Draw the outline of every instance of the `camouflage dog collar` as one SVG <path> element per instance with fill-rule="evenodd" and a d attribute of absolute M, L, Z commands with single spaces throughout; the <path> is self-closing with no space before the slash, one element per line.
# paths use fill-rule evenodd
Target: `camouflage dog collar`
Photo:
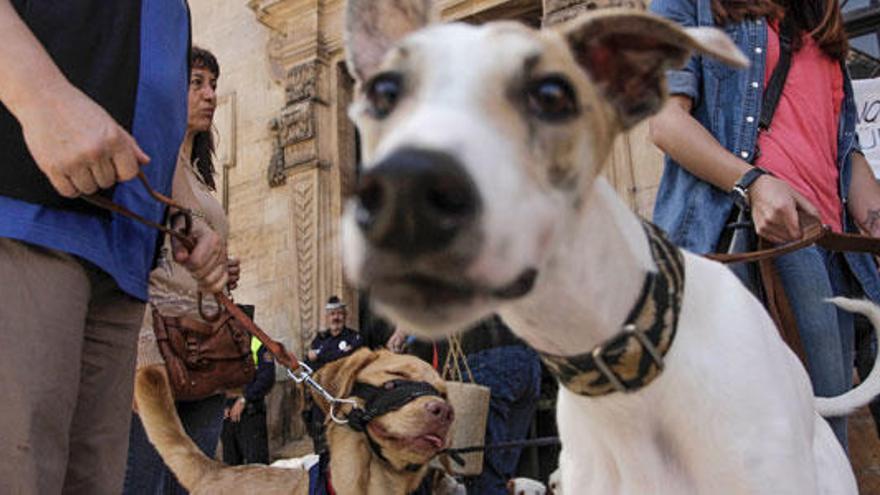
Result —
<path fill-rule="evenodd" d="M 647 222 L 643 222 L 657 271 L 648 274 L 639 297 L 624 324 L 620 333 L 594 348 L 591 352 L 573 356 L 561 356 L 542 354 L 543 361 L 566 388 L 577 394 L 587 396 L 599 396 L 617 392 L 633 392 L 647 385 L 658 377 L 664 366 L 663 359 L 671 347 L 676 332 L 684 288 L 684 266 L 682 252 L 668 240 L 659 228 Z"/>

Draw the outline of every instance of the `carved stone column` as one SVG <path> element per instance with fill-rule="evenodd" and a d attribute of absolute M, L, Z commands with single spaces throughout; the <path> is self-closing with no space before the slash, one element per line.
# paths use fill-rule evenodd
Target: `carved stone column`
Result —
<path fill-rule="evenodd" d="M 319 129 L 330 131 L 328 121 L 333 117 L 329 103 L 328 65 L 320 31 L 324 2 L 317 0 L 249 0 L 248 5 L 255 13 L 259 21 L 272 29 L 267 49 L 272 76 L 285 87 L 285 105 L 269 123 L 274 146 L 273 156 L 267 167 L 267 179 L 270 187 L 289 187 L 292 200 L 293 239 L 295 256 L 294 284 L 291 303 L 296 306 L 297 324 L 294 347 L 300 350 L 309 342 L 321 324 L 320 302 L 333 290 L 332 279 L 341 279 L 341 274 L 332 274 L 325 268 L 338 265 L 333 259 L 337 254 L 327 233 L 334 231 L 331 224 L 339 221 L 331 212 L 325 197 L 337 197 L 339 186 L 331 178 L 335 155 L 319 135 Z"/>
<path fill-rule="evenodd" d="M 285 104 L 267 124 L 274 150 L 270 161 L 266 165 L 266 180 L 271 188 L 284 189 L 290 198 L 290 210 L 286 216 L 292 234 L 289 238 L 293 266 L 279 268 L 289 271 L 291 281 L 285 303 L 294 309 L 289 331 L 292 349 L 300 358 L 322 323 L 323 303 L 330 294 L 345 295 L 341 264 L 336 246 L 336 231 L 341 209 L 342 185 L 337 149 L 334 145 L 336 108 L 328 102 L 334 101 L 334 70 L 337 61 L 328 56 L 325 34 L 328 9 L 335 13 L 334 2 L 327 0 L 248 0 L 247 4 L 254 12 L 258 21 L 270 28 L 269 40 L 266 47 L 270 72 L 274 80 L 285 88 Z M 270 434 L 274 448 L 302 436 L 303 431 L 298 412 L 302 399 L 298 388 L 285 381 L 270 402 Z M 356 318 L 356 301 L 351 300 L 353 312 Z"/>

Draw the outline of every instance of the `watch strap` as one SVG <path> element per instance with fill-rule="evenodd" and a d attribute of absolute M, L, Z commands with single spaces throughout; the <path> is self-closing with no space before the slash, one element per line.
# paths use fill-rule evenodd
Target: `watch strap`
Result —
<path fill-rule="evenodd" d="M 731 192 L 733 194 L 735 203 L 742 208 L 746 209 L 749 205 L 748 200 L 748 189 L 759 177 L 768 173 L 767 171 L 759 167 L 753 167 L 742 175 L 735 184 Z"/>

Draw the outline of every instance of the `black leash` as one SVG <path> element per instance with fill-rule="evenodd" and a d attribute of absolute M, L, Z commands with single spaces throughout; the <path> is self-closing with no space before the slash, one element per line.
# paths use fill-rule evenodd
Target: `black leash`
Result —
<path fill-rule="evenodd" d="M 558 436 L 553 437 L 542 437 L 528 440 L 501 442 L 487 445 L 447 449 L 440 453 L 446 454 L 459 465 L 462 466 L 466 463 L 460 455 L 479 451 L 498 450 L 503 450 L 524 447 L 540 447 L 558 445 L 562 444 Z"/>

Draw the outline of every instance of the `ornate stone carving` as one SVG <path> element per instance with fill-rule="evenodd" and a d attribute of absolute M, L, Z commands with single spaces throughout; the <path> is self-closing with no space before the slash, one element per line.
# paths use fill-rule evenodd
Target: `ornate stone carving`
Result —
<path fill-rule="evenodd" d="M 316 234 L 317 203 L 315 199 L 316 180 L 311 173 L 303 173 L 297 175 L 293 185 L 293 197 L 295 221 L 295 236 L 300 325 L 303 343 L 309 342 L 313 339 L 317 323 L 315 316 L 314 299 L 315 295 L 317 243 Z"/>
<path fill-rule="evenodd" d="M 270 162 L 268 169 L 268 182 L 270 187 L 277 187 L 286 183 L 286 170 L 284 156 L 284 150 L 280 143 L 280 139 L 278 135 L 278 124 L 277 119 L 274 119 L 270 125 L 270 130 L 275 136 L 272 156 Z"/>
<path fill-rule="evenodd" d="M 314 138 L 315 132 L 314 114 L 311 101 L 301 101 L 287 106 L 282 110 L 278 124 L 278 133 L 282 146 L 286 147 L 294 144 Z"/>
<path fill-rule="evenodd" d="M 321 61 L 314 60 L 294 66 L 287 74 L 286 95 L 286 104 L 279 114 L 270 124 L 270 128 L 274 135 L 274 149 L 268 172 L 268 178 L 271 188 L 285 183 L 285 176 L 287 172 L 301 165 L 313 164 L 317 158 L 317 151 L 315 139 L 316 125 L 315 104 L 318 100 L 318 84 L 321 67 Z"/>
<path fill-rule="evenodd" d="M 317 97 L 318 67 L 319 61 L 312 61 L 295 66 L 288 72 L 286 80 L 286 100 L 287 104 L 298 102 L 305 100 L 311 100 Z"/>

